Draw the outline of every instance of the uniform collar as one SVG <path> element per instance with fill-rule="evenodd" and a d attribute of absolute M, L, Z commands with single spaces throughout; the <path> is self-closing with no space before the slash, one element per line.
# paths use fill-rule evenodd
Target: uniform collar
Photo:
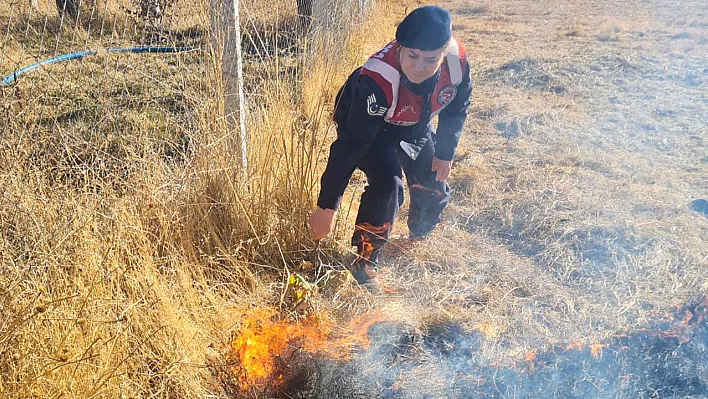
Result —
<path fill-rule="evenodd" d="M 440 67 L 435 74 L 431 77 L 422 82 L 417 84 L 410 82 L 403 72 L 401 70 L 401 81 L 405 87 L 409 90 L 414 94 L 418 96 L 426 96 L 432 94 L 440 76 L 442 67 Z"/>

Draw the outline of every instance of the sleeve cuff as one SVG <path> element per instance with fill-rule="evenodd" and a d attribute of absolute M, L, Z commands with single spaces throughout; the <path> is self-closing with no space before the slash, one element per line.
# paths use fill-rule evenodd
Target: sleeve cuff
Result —
<path fill-rule="evenodd" d="M 329 198 L 326 196 L 320 195 L 317 202 L 317 206 L 323 209 L 327 209 L 338 210 L 338 208 L 341 202 L 342 197 L 341 196 L 334 198 Z"/>
<path fill-rule="evenodd" d="M 441 160 L 446 161 L 450 161 L 454 158 L 455 147 L 449 148 L 451 147 L 443 145 L 439 141 L 435 146 L 435 157 Z"/>

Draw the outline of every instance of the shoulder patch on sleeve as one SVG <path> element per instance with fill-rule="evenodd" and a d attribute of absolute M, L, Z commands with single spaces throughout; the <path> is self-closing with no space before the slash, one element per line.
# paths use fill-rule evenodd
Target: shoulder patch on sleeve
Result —
<path fill-rule="evenodd" d="M 376 95 L 373 93 L 367 97 L 367 113 L 372 116 L 382 116 L 387 112 L 388 108 L 380 106 L 377 102 Z"/>

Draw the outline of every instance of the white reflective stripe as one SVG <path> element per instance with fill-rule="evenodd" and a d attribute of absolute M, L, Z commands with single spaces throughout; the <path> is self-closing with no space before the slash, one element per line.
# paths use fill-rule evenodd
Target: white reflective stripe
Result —
<path fill-rule="evenodd" d="M 459 50 L 458 45 L 456 39 L 452 38 L 451 39 L 447 49 L 447 62 L 449 69 L 451 82 L 454 86 L 458 86 L 462 81 L 462 66 L 461 62 L 459 58 Z"/>
<path fill-rule="evenodd" d="M 394 121 L 389 118 L 388 115 L 383 119 L 387 122 L 387 123 L 398 126 L 412 126 L 417 124 L 418 122 L 419 121 L 413 122 L 408 122 Z"/>
<path fill-rule="evenodd" d="M 400 83 L 400 73 L 393 67 L 387 63 L 378 59 L 370 58 L 362 67 L 366 69 L 379 74 L 391 84 L 392 95 L 393 97 L 387 114 L 387 118 L 393 118 L 398 99 L 398 94 Z"/>

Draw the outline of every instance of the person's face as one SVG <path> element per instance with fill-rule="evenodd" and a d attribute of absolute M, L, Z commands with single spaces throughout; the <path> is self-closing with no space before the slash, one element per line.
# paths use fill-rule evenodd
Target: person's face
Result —
<path fill-rule="evenodd" d="M 403 47 L 400 47 L 399 53 L 401 69 L 410 82 L 416 84 L 420 83 L 433 76 L 441 65 L 443 61 L 445 52 L 445 47 L 437 50 L 429 51 L 425 51 Z"/>

